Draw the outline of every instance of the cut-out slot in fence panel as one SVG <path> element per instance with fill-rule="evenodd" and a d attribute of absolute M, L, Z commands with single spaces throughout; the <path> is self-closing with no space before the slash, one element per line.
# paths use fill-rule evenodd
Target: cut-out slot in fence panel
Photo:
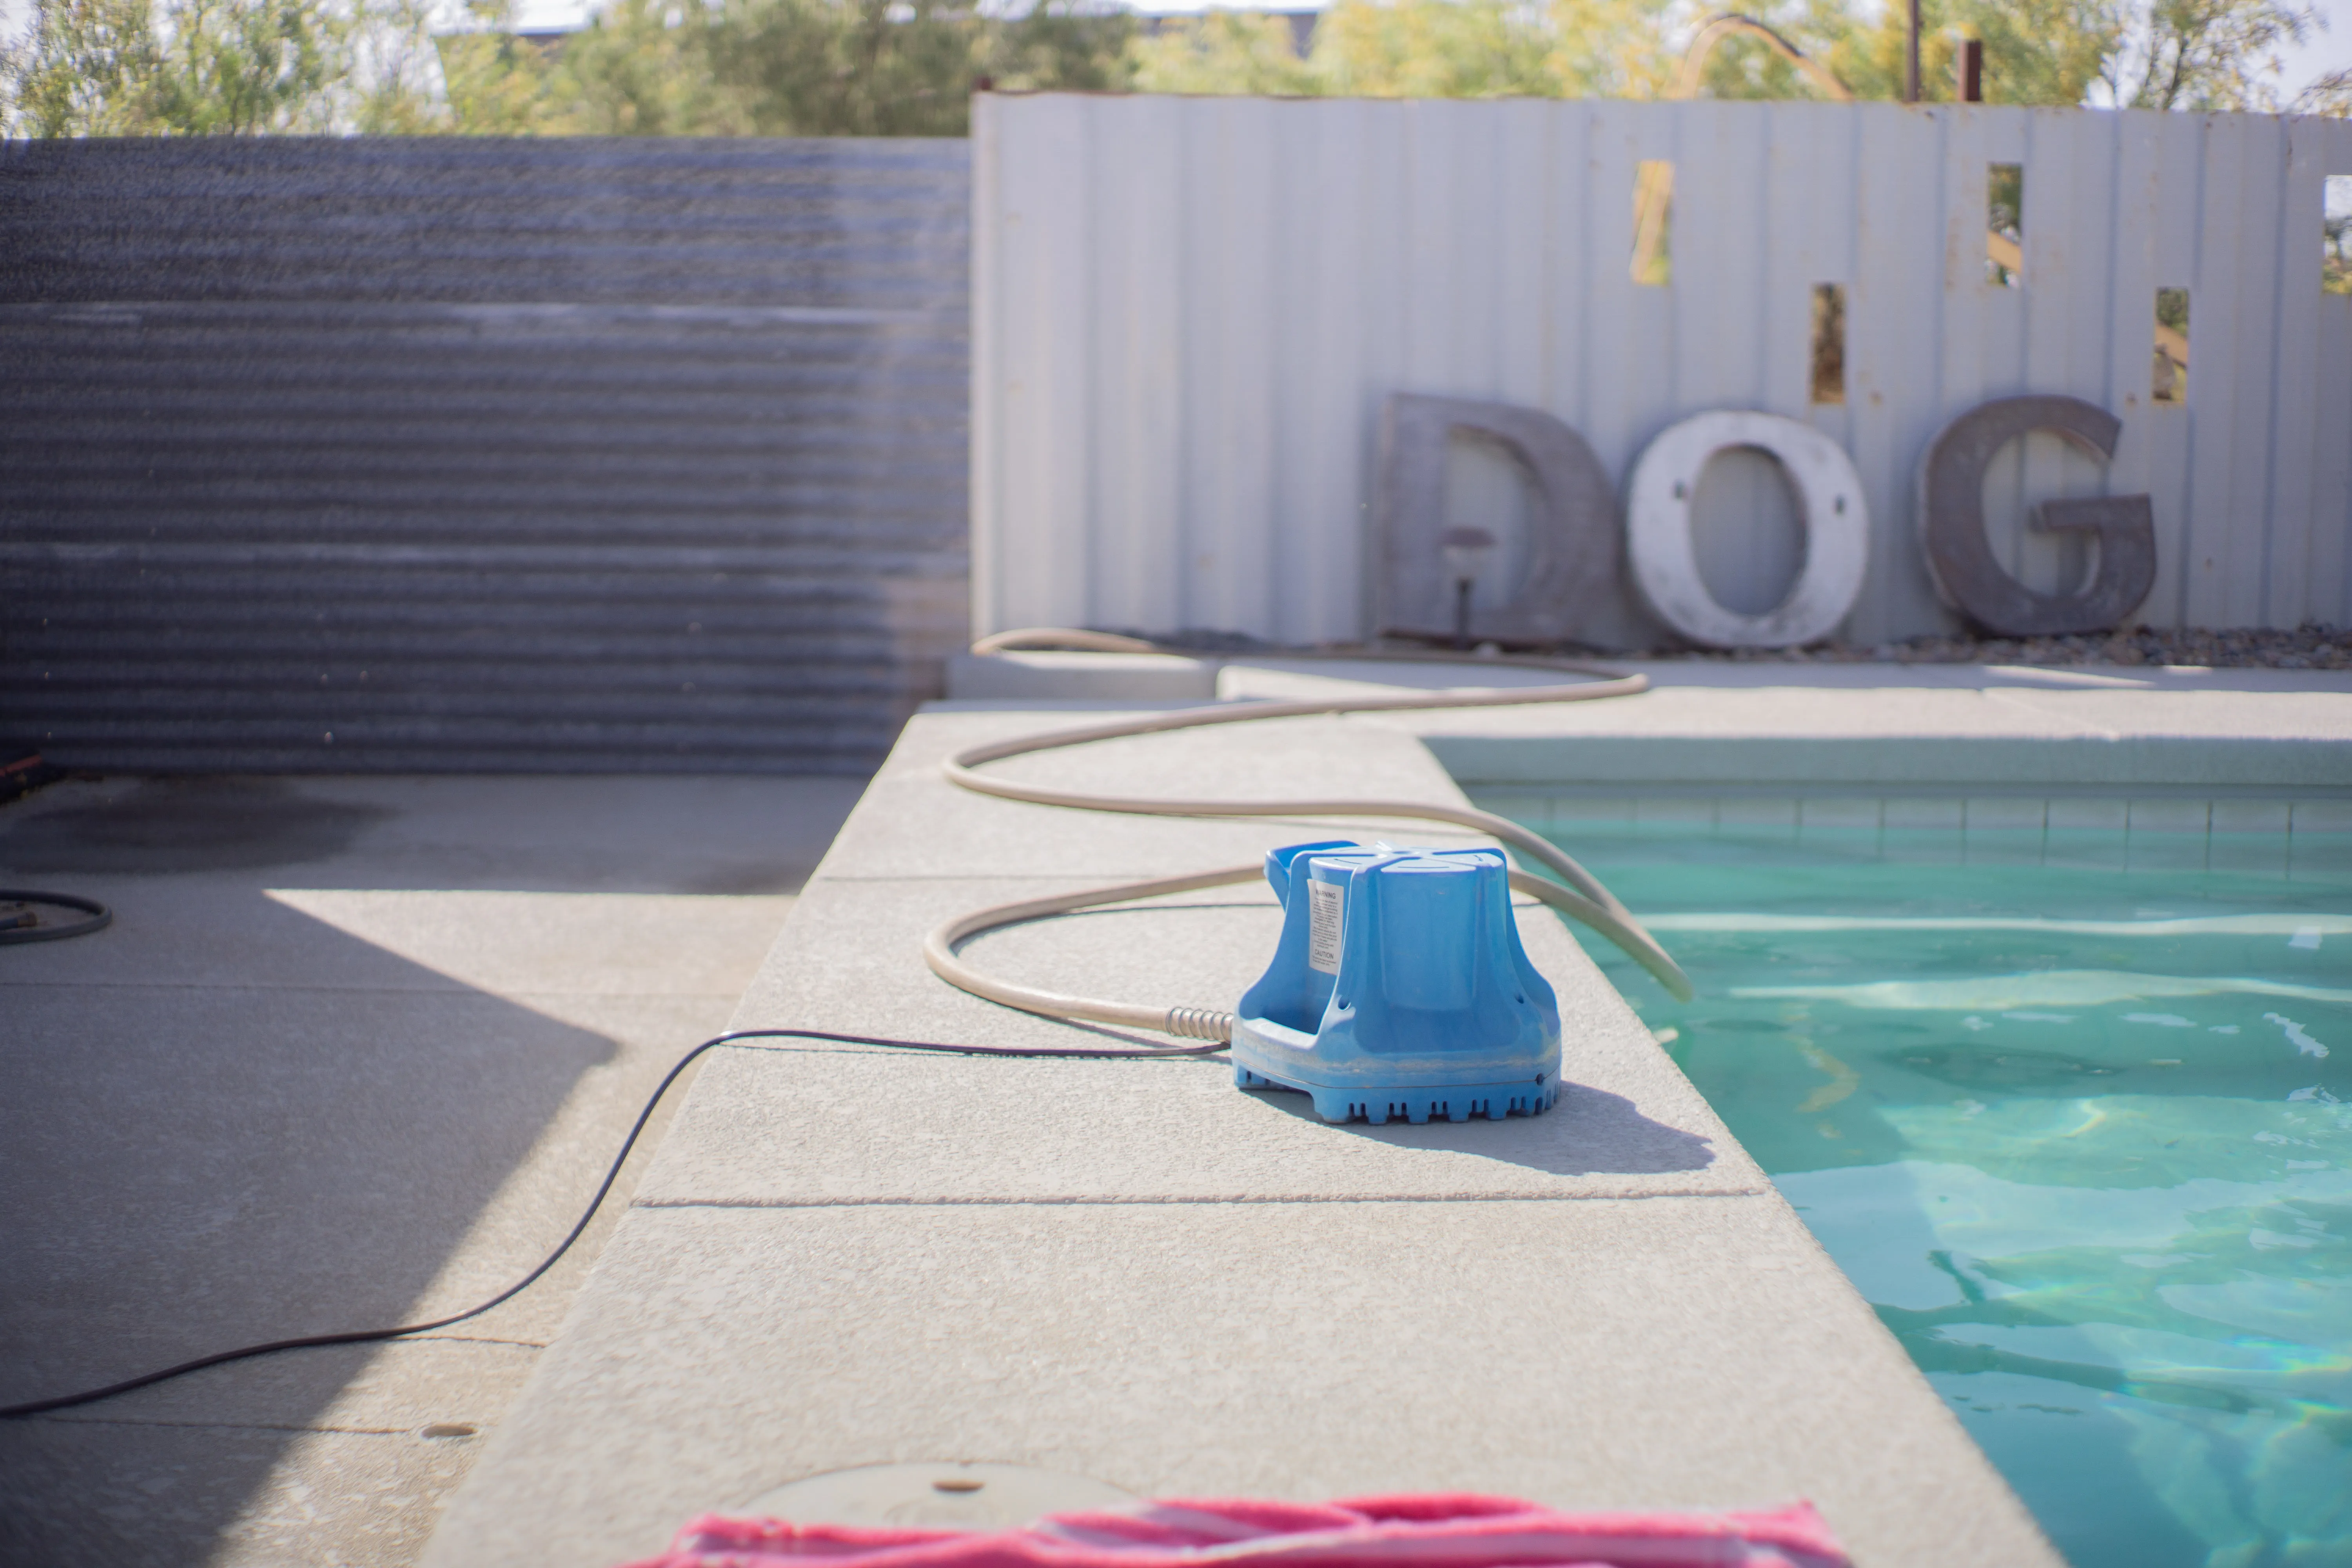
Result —
<path fill-rule="evenodd" d="M 2023 196 L 2024 171 L 2021 163 L 1990 163 L 1987 170 L 1986 275 L 1988 283 L 1996 287 L 2019 288 L 2024 284 Z"/>
<path fill-rule="evenodd" d="M 2322 286 L 2326 292 L 2352 296 L 2352 173 L 2328 175 L 2323 181 L 2323 245 Z"/>
<path fill-rule="evenodd" d="M 1653 287 L 1668 287 L 1672 281 L 1672 211 L 1675 167 L 1672 162 L 1651 160 L 1637 164 L 1634 200 L 1634 237 L 1629 272 L 1634 283 Z"/>
<path fill-rule="evenodd" d="M 2185 288 L 2160 288 L 2156 290 L 2154 335 L 2155 346 L 2151 369 L 2151 397 L 2157 403 L 2185 404 L 2188 399 L 2190 320 L 2189 289 Z"/>
<path fill-rule="evenodd" d="M 1815 405 L 1842 405 L 1845 400 L 1845 289 L 1838 283 L 1820 283 L 1811 289 L 1811 328 L 1810 366 L 1810 402 Z"/>

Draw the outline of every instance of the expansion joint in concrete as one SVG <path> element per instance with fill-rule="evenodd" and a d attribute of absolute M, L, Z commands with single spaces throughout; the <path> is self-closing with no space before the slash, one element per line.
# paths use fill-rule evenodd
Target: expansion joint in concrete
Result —
<path fill-rule="evenodd" d="M 28 1418 L 37 1424 L 57 1426 L 177 1429 L 227 1433 L 280 1433 L 359 1436 L 413 1436 L 416 1429 L 409 1426 L 392 1427 L 283 1423 L 172 1420 L 55 1415 Z"/>
<path fill-rule="evenodd" d="M 1130 1207 L 1316 1205 L 1445 1205 L 1467 1203 L 1553 1204 L 1618 1203 L 1641 1200 L 1727 1199 L 1760 1197 L 1773 1190 L 1767 1186 L 1744 1186 L 1643 1191 L 1605 1190 L 1584 1193 L 1467 1192 L 1399 1194 L 1051 1194 L 938 1196 L 856 1196 L 730 1200 L 679 1198 L 635 1199 L 629 1205 L 634 1210 L 700 1209 L 729 1211 L 814 1210 L 867 1208 L 1068 1207 Z"/>

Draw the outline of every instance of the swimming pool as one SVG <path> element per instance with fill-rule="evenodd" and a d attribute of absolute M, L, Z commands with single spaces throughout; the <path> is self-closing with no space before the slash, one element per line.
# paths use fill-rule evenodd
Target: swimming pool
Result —
<path fill-rule="evenodd" d="M 1654 795 L 1638 801 L 1561 795 L 1481 801 L 1548 833 L 1606 879 L 1690 970 L 1700 995 L 1675 1005 L 1604 942 L 1583 942 L 1774 1180 L 2077 1568 L 2259 1568 L 2352 1563 L 2352 819 L 2340 804 L 2246 801 L 1805 799 Z"/>

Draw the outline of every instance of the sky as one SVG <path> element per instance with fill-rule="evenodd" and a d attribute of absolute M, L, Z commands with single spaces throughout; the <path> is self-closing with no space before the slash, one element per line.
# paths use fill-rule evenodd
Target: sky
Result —
<path fill-rule="evenodd" d="M 2289 96 L 2328 70 L 2352 66 L 2352 0 L 2320 0 L 2317 8 L 2331 26 L 2325 31 L 2316 33 L 2308 43 L 2287 58 L 2283 76 Z"/>

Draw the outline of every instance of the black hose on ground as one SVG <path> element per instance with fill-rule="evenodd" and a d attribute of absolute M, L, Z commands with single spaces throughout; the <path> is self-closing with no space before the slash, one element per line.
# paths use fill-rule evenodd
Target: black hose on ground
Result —
<path fill-rule="evenodd" d="M 89 1404 L 208 1368 L 286 1351 L 383 1342 L 440 1330 L 478 1316 L 515 1297 L 547 1273 L 580 1238 L 609 1194 L 625 1162 L 658 1104 L 688 1065 L 716 1047 L 759 1039 L 799 1039 L 936 1053 L 1019 1058 L 1145 1058 L 1202 1056 L 1223 1049 L 1223 1043 L 1173 1047 L 1009 1047 L 916 1041 L 801 1029 L 751 1029 L 722 1034 L 695 1047 L 672 1066 L 644 1107 L 578 1221 L 558 1245 L 531 1270 L 499 1294 L 461 1312 L 418 1323 L 277 1340 L 214 1353 L 90 1390 L 0 1407 L 0 1418 L 30 1416 Z"/>

